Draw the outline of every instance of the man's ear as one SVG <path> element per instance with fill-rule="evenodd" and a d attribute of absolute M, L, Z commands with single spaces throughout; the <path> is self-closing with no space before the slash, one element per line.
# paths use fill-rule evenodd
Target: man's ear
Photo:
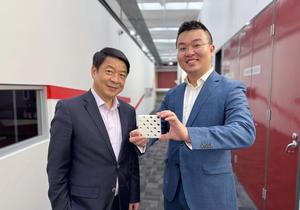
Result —
<path fill-rule="evenodd" d="M 91 69 L 91 75 L 93 79 L 94 77 L 97 72 L 97 68 L 93 65 Z"/>
<path fill-rule="evenodd" d="M 215 52 L 215 45 L 211 44 L 210 47 L 210 52 L 213 53 Z"/>

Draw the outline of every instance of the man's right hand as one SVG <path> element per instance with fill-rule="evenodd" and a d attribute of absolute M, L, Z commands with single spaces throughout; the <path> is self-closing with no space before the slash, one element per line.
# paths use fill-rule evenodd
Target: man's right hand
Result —
<path fill-rule="evenodd" d="M 138 131 L 140 130 L 136 129 L 130 132 L 130 136 L 129 141 L 137 146 L 142 147 L 142 148 L 146 146 L 149 141 L 150 140 L 142 136 L 142 134 Z"/>

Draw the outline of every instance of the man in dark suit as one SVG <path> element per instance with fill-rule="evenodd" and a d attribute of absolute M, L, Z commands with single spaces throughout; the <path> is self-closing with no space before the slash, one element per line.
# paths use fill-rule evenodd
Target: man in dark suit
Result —
<path fill-rule="evenodd" d="M 170 90 L 166 95 L 157 114 L 162 118 L 162 133 L 161 140 L 169 140 L 169 145 L 165 162 L 164 186 L 163 186 L 165 210 L 237 210 L 236 192 L 231 162 L 231 149 L 245 148 L 253 144 L 255 137 L 255 129 L 245 93 L 245 86 L 239 81 L 231 80 L 215 72 L 211 63 L 215 48 L 210 31 L 199 21 L 189 21 L 183 23 L 179 29 L 176 42 L 178 63 L 187 74 L 185 82 Z M 130 141 L 139 146 L 145 146 L 148 140 L 140 136 L 139 131 L 134 129 L 131 133 Z"/>
<path fill-rule="evenodd" d="M 63 210 L 67 209 L 78 210 L 138 210 L 139 206 L 140 196 L 139 167 L 138 158 L 134 145 L 129 142 L 129 132 L 136 128 L 136 116 L 134 108 L 115 97 L 123 90 L 126 78 L 129 72 L 130 65 L 125 55 L 119 50 L 112 48 L 105 48 L 94 54 L 91 72 L 93 79 L 93 87 L 86 93 L 78 97 L 59 101 L 56 106 L 55 116 L 52 121 L 50 131 L 51 135 L 49 147 L 47 171 L 49 183 L 49 190 L 48 194 L 53 210 Z"/>

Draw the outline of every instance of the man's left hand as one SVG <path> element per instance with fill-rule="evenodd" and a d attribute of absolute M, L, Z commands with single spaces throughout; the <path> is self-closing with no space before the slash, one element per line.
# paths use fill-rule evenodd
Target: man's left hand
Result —
<path fill-rule="evenodd" d="M 156 113 L 157 115 L 166 121 L 169 122 L 170 128 L 168 133 L 164 134 L 161 135 L 160 140 L 165 141 L 169 140 L 170 139 L 179 141 L 183 141 L 190 142 L 187 128 L 183 125 L 177 117 L 175 113 L 169 110 L 166 110 Z"/>

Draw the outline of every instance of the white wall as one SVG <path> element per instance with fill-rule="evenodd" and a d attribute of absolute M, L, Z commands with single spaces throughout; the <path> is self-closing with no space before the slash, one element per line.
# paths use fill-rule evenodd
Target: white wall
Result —
<path fill-rule="evenodd" d="M 11 210 L 49 210 L 51 209 L 47 194 L 48 185 L 46 173 L 47 150 L 49 141 L 47 139 L 43 141 L 12 154 L 4 157 L 0 157 L 0 191 L 1 195 L 0 200 L 0 209 Z"/>
<path fill-rule="evenodd" d="M 131 104 L 135 106 L 144 93 L 146 88 L 153 88 L 154 82 L 154 65 L 142 52 L 125 32 L 119 36 L 120 26 L 97 0 L 29 0 L 25 1 L 13 0 L 8 1 L 0 0 L 0 79 L 0 84 L 53 85 L 86 90 L 90 88 L 92 82 L 90 71 L 93 53 L 107 46 L 119 48 L 129 57 L 131 68 L 124 91 L 119 95 L 131 98 Z M 11 210 L 45 210 L 50 209 L 47 193 L 46 159 L 47 155 L 48 138 L 39 144 L 8 156 L 0 156 L 0 209 Z M 136 112 L 146 114 L 154 108 L 155 96 L 145 98 Z M 52 119 L 56 99 L 47 101 L 49 121 Z"/>
<path fill-rule="evenodd" d="M 208 28 L 212 34 L 216 48 L 217 49 L 221 48 L 224 43 L 228 40 L 246 24 L 250 20 L 254 17 L 273 0 L 203 0 L 203 6 L 200 15 L 200 19 Z"/>
<path fill-rule="evenodd" d="M 134 106 L 143 94 L 145 87 L 153 87 L 154 73 L 154 64 L 146 57 L 129 36 L 125 33 L 118 35 L 118 33 L 121 28 L 118 24 L 108 13 L 97 0 L 90 0 L 86 1 L 78 0 L 54 0 L 50 1 L 42 0 L 34 0 L 22 1 L 14 0 L 8 1 L 0 0 L 0 23 L 1 27 L 0 52 L 0 84 L 48 84 L 80 89 L 90 89 L 91 83 L 90 68 L 93 54 L 102 48 L 108 46 L 119 48 L 128 56 L 132 66 L 125 89 L 120 96 L 130 97 Z M 148 112 L 152 111 L 154 104 L 154 102 L 141 104 L 141 108 Z"/>

